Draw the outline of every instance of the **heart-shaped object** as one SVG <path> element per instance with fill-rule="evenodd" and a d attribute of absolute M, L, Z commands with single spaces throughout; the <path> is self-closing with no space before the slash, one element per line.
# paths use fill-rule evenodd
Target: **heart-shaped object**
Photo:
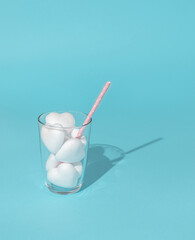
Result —
<path fill-rule="evenodd" d="M 80 162 L 75 162 L 77 163 L 72 163 L 72 164 L 78 172 L 80 177 L 82 173 L 82 163 Z"/>
<path fill-rule="evenodd" d="M 65 140 L 69 138 L 65 135 L 64 129 L 63 131 L 62 125 L 58 124 L 54 124 L 53 126 L 49 126 L 45 125 L 41 128 L 41 137 L 43 142 L 47 148 L 50 152 L 55 154 L 61 147 Z"/>
<path fill-rule="evenodd" d="M 76 186 L 78 181 L 79 175 L 78 171 L 76 170 L 72 164 L 68 163 L 62 163 L 56 168 L 52 169 L 48 171 L 47 176 L 48 180 L 55 185 L 66 188 L 71 188 Z"/>
<path fill-rule="evenodd" d="M 67 112 L 59 114 L 59 113 L 52 112 L 46 116 L 46 122 L 47 124 L 51 124 L 52 125 L 56 123 L 60 124 L 65 128 L 74 128 L 75 124 L 75 120 L 73 115 L 72 114 Z"/>
<path fill-rule="evenodd" d="M 71 135 L 72 138 L 76 138 L 78 133 L 80 129 L 76 128 L 72 130 Z M 87 143 L 87 141 L 84 135 L 81 135 L 79 138 L 83 144 L 85 147 Z"/>
<path fill-rule="evenodd" d="M 57 167 L 60 163 L 61 162 L 57 161 L 54 154 L 50 154 L 50 155 L 46 163 L 46 170 L 48 171 L 52 169 Z"/>
<path fill-rule="evenodd" d="M 57 153 L 56 155 L 56 159 L 59 161 L 64 162 L 70 162 L 68 163 L 78 162 L 82 160 L 84 158 L 85 154 L 84 147 L 83 148 L 83 144 L 80 139 L 74 138 L 70 138 L 72 139 L 69 139 L 65 142 Z"/>

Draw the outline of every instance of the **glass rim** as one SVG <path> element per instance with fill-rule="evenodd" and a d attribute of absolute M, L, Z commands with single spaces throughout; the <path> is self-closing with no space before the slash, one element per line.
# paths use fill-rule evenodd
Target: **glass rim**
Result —
<path fill-rule="evenodd" d="M 45 112 L 39 115 L 38 118 L 38 122 L 43 125 L 46 126 L 50 127 L 51 128 L 71 129 L 76 128 L 80 128 L 85 127 L 91 123 L 92 122 L 92 118 L 90 118 L 90 120 L 85 124 L 80 125 L 82 126 L 67 127 L 58 127 L 51 124 L 47 124 L 42 122 L 40 119 L 44 114 L 48 114 L 54 112 L 52 111 L 48 112 Z M 88 114 L 87 113 L 78 111 L 67 111 L 65 112 L 72 113 L 77 113 L 81 114 L 80 113 L 85 115 L 87 118 Z M 63 114 L 63 111 L 57 111 L 56 113 L 62 112 Z"/>

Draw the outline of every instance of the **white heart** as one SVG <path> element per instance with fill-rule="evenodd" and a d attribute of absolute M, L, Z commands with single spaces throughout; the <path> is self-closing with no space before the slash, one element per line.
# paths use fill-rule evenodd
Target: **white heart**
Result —
<path fill-rule="evenodd" d="M 51 124 L 52 125 L 56 123 L 60 124 L 65 128 L 71 128 L 75 126 L 75 121 L 74 116 L 70 113 L 67 112 L 59 114 L 60 113 L 51 112 L 53 113 L 48 114 L 46 117 L 46 122 L 47 124 Z"/>
<path fill-rule="evenodd" d="M 52 125 L 58 123 L 59 125 L 59 114 L 54 112 L 52 112 L 48 114 L 45 119 L 47 124 L 51 124 Z"/>
<path fill-rule="evenodd" d="M 75 162 L 77 163 L 72 163 L 72 164 L 78 172 L 80 177 L 82 173 L 82 163 L 80 162 Z"/>
<path fill-rule="evenodd" d="M 78 133 L 80 129 L 76 128 L 72 130 L 71 135 L 73 138 L 76 138 Z M 83 144 L 85 147 L 87 143 L 87 141 L 84 135 L 80 135 L 82 136 L 79 138 Z"/>
<path fill-rule="evenodd" d="M 58 187 L 70 188 L 75 187 L 77 184 L 79 176 L 79 174 L 76 169 L 71 165 L 73 164 L 66 163 L 62 163 L 56 168 L 52 169 L 48 171 L 47 176 L 48 180 L 55 185 L 60 186 Z"/>
<path fill-rule="evenodd" d="M 50 154 L 50 155 L 46 163 L 46 170 L 48 171 L 52 169 L 57 167 L 60 163 L 61 162 L 57 161 L 54 154 Z"/>
<path fill-rule="evenodd" d="M 56 159 L 59 161 L 64 162 L 68 162 L 70 163 L 77 162 L 81 161 L 84 157 L 85 156 L 85 152 L 83 147 L 83 143 L 78 139 L 70 138 L 72 139 L 69 139 L 65 142 L 57 153 L 56 155 Z"/>
<path fill-rule="evenodd" d="M 54 124 L 53 126 L 49 126 L 45 125 L 41 128 L 41 137 L 43 142 L 50 152 L 55 154 L 61 147 L 64 142 L 67 138 L 65 135 L 65 132 L 59 127 L 63 128 L 62 127 L 62 126 L 58 124 Z"/>

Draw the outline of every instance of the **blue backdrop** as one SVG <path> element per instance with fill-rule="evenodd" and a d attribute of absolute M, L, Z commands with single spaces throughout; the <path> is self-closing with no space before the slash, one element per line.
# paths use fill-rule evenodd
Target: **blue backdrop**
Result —
<path fill-rule="evenodd" d="M 1 183 L 0 214 L 0 239 L 79 239 L 83 240 L 110 239 L 155 240 L 195 240 L 195 125 L 194 91 L 195 87 L 195 30 L 195 2 L 191 0 L 168 0 L 152 1 L 136 0 L 72 1 L 30 0 L 6 1 L 0 0 L 0 103 L 1 129 L 0 133 L 1 153 L 0 179 Z M 112 85 L 94 116 L 91 137 L 91 146 L 89 152 L 89 162 L 92 163 L 88 170 L 83 188 L 79 193 L 68 196 L 61 196 L 50 193 L 44 186 L 42 180 L 38 136 L 37 116 L 43 112 L 57 110 L 76 110 L 88 112 L 106 81 L 111 81 Z"/>

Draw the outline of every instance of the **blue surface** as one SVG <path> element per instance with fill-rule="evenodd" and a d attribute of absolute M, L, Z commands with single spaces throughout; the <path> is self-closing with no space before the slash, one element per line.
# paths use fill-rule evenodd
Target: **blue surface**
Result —
<path fill-rule="evenodd" d="M 0 239 L 75 239 L 86 240 L 91 239 L 176 240 L 195 240 L 195 109 L 194 105 L 195 73 L 195 34 L 194 30 L 195 18 L 195 2 L 189 0 L 131 1 L 37 1 L 1 1 L 0 14 L 0 70 L 1 162 L 0 173 L 1 189 L 0 212 Z M 39 150 L 37 116 L 43 112 L 55 110 L 76 110 L 88 112 L 107 79 L 112 82 L 112 86 L 102 102 L 93 119 L 88 171 L 85 185 L 79 193 L 69 196 L 59 196 L 51 193 L 43 186 Z"/>

